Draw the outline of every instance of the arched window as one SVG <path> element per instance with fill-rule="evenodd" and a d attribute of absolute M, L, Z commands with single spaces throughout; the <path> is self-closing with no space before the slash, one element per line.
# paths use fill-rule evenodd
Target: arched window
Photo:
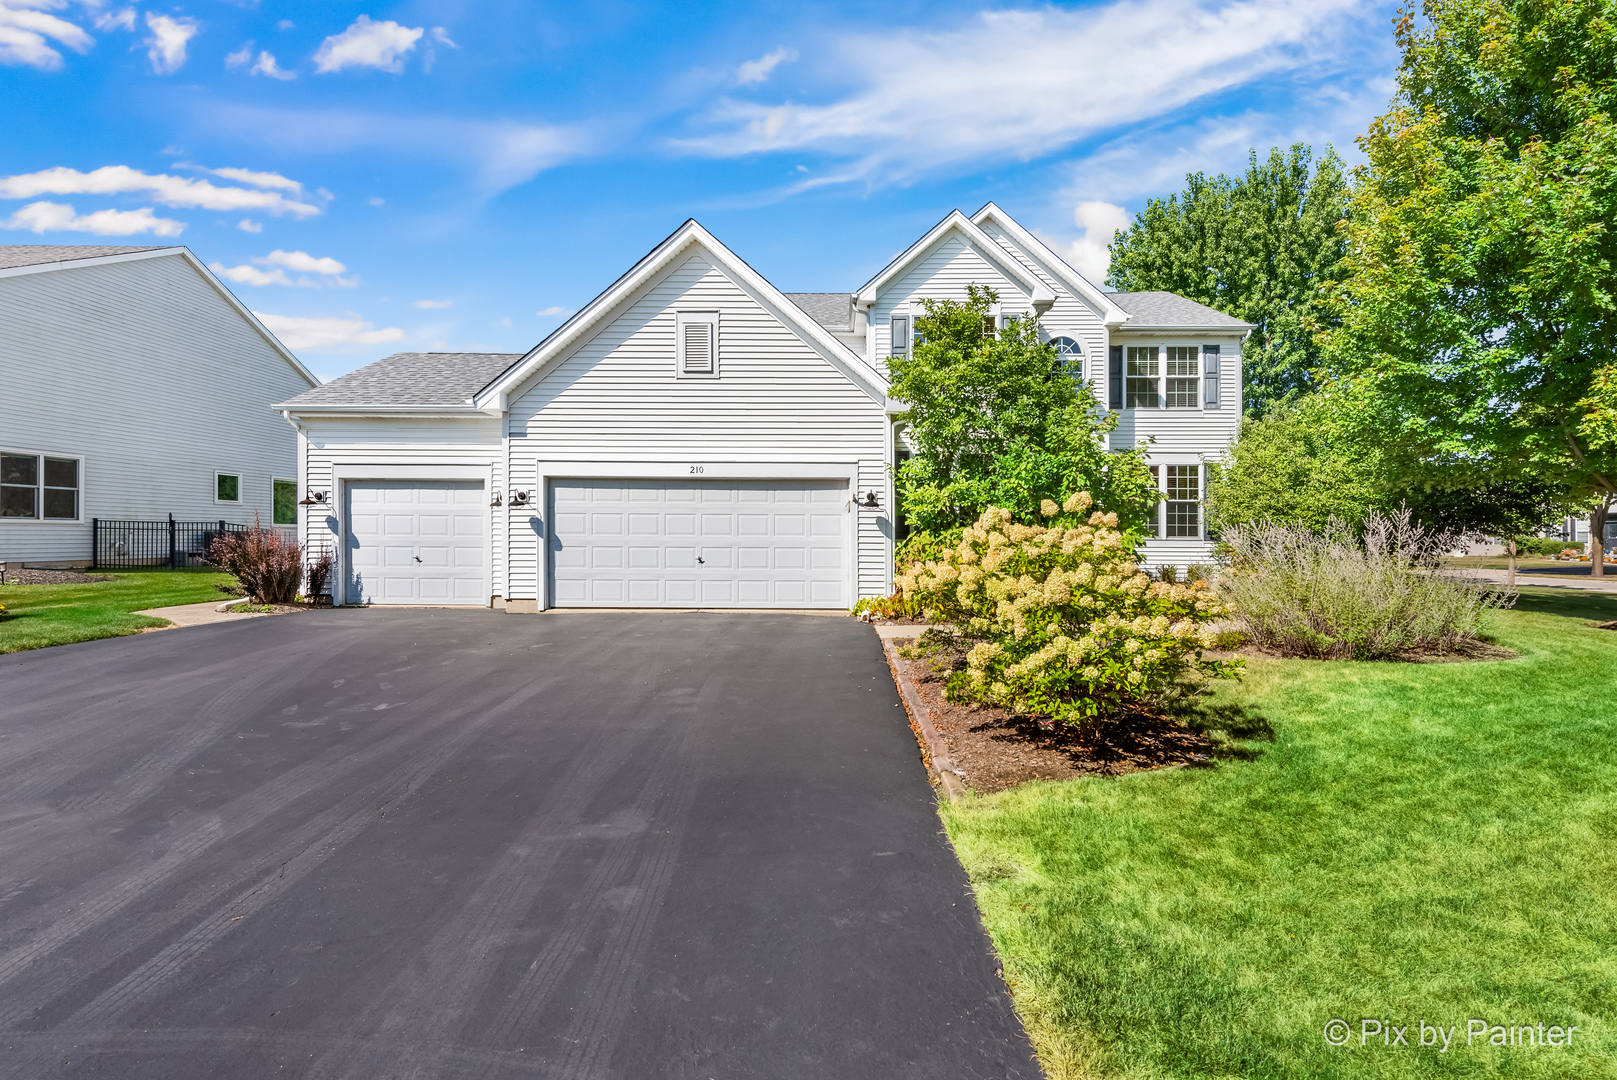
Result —
<path fill-rule="evenodd" d="M 1057 355 L 1055 373 L 1063 373 L 1075 381 L 1082 381 L 1083 377 L 1082 349 L 1075 339 L 1061 335 L 1050 342 L 1056 347 Z"/>

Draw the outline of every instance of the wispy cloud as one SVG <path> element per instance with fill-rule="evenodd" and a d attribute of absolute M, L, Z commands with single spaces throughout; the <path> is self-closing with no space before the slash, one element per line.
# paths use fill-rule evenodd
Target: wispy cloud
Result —
<path fill-rule="evenodd" d="M 186 63 L 188 43 L 201 29 L 194 19 L 153 14 L 148 12 L 144 21 L 152 34 L 146 39 L 148 54 L 154 72 L 158 74 L 172 74 Z"/>
<path fill-rule="evenodd" d="M 152 208 L 129 211 L 106 209 L 83 215 L 77 214 L 73 205 L 40 200 L 20 208 L 0 225 L 4 229 L 24 229 L 41 234 L 50 231 L 81 232 L 104 236 L 127 236 L 145 234 L 169 237 L 178 236 L 186 226 L 183 222 L 156 217 Z"/>
<path fill-rule="evenodd" d="M 98 14 L 94 20 L 94 26 L 99 30 L 106 32 L 115 29 L 121 29 L 127 32 L 133 32 L 136 28 L 137 13 L 133 7 L 126 7 L 116 11 L 109 11 Z"/>
<path fill-rule="evenodd" d="M 536 312 L 537 317 L 557 317 L 569 315 L 573 313 L 571 309 L 567 309 L 557 305 L 554 305 Z"/>
<path fill-rule="evenodd" d="M 82 54 L 93 45 L 94 39 L 80 27 L 47 12 L 67 7 L 66 0 L 0 0 L 0 64 L 29 66 L 43 70 L 56 70 L 62 66 L 62 55 L 50 42 L 55 43 Z"/>
<path fill-rule="evenodd" d="M 303 188 L 301 183 L 277 173 L 253 170 L 235 167 L 222 167 L 220 168 L 206 168 L 202 170 L 218 177 L 261 188 L 283 190 L 295 195 L 301 196 Z"/>
<path fill-rule="evenodd" d="M 225 59 L 226 67 L 234 69 L 252 63 L 246 74 L 251 75 L 261 75 L 284 81 L 296 79 L 296 73 L 279 68 L 275 55 L 266 50 L 260 50 L 256 62 L 253 61 L 254 42 L 249 40 L 238 51 L 228 54 Z"/>
<path fill-rule="evenodd" d="M 288 213 L 301 219 L 319 214 L 320 207 L 290 199 L 276 191 L 238 187 L 222 187 L 205 180 L 161 174 L 147 174 L 126 166 L 106 166 L 86 173 L 63 166 L 32 173 L 0 178 L 0 199 L 21 199 L 44 195 L 91 194 L 95 195 L 140 194 L 170 207 L 192 207 L 221 211 L 256 210 L 277 215 Z"/>
<path fill-rule="evenodd" d="M 413 50 L 424 32 L 424 28 L 409 28 L 391 20 L 375 21 L 362 14 L 343 32 L 326 38 L 314 55 L 317 73 L 332 73 L 352 68 L 372 68 L 397 74 L 403 71 L 403 58 Z"/>
<path fill-rule="evenodd" d="M 769 78 L 777 66 L 784 62 L 791 62 L 798 59 L 798 51 L 782 46 L 765 55 L 739 65 L 736 74 L 736 82 L 744 86 L 764 83 Z"/>
<path fill-rule="evenodd" d="M 424 299 L 412 302 L 412 306 L 419 309 L 432 310 L 453 308 L 453 300 L 440 300 Z"/>
<path fill-rule="evenodd" d="M 935 31 L 899 30 L 848 35 L 835 43 L 821 65 L 826 72 L 862 80 L 851 92 L 825 103 L 764 102 L 727 98 L 706 119 L 713 133 L 674 143 L 687 152 L 723 157 L 811 149 L 848 162 L 830 176 L 804 181 L 805 186 L 841 180 L 896 181 L 930 170 L 1038 157 L 1114 129 L 1159 117 L 1201 99 L 1279 72 L 1316 70 L 1332 62 L 1333 33 L 1359 5 L 1356 0 L 1116 0 L 1099 8 L 984 11 L 955 28 Z"/>
<path fill-rule="evenodd" d="M 376 329 L 375 324 L 356 315 L 329 317 L 305 317 L 283 316 L 254 311 L 254 315 L 290 349 L 302 351 L 346 351 L 356 346 L 381 344 L 403 340 L 406 335 L 402 329 L 392 327 Z"/>
<path fill-rule="evenodd" d="M 358 149 L 375 149 L 397 157 L 416 157 L 470 167 L 480 194 L 490 196 L 524 183 L 545 170 L 595 151 L 603 137 L 601 124 L 554 125 L 417 116 L 410 117 L 342 110 L 307 111 L 253 108 L 230 104 L 209 103 L 200 114 L 203 124 L 233 135 L 245 134 L 272 148 L 345 155 Z"/>
<path fill-rule="evenodd" d="M 262 232 L 262 224 L 247 218 L 245 218 L 238 222 L 237 228 L 250 234 L 257 234 Z"/>

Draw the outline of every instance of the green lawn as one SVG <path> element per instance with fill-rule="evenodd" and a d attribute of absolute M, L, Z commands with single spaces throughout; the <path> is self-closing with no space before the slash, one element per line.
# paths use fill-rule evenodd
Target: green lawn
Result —
<path fill-rule="evenodd" d="M 0 604 L 7 608 L 5 617 L 0 619 L 0 654 L 135 633 L 147 628 L 167 625 L 161 620 L 132 614 L 136 610 L 228 599 L 214 587 L 235 581 L 229 574 L 194 571 L 153 571 L 113 574 L 114 581 L 72 585 L 0 585 Z"/>
<path fill-rule="evenodd" d="M 1246 741 L 1213 768 L 1034 784 L 945 806 L 943 819 L 967 869 L 1023 1016 L 1052 1077 L 1205 1078 L 1404 1077 L 1617 1078 L 1617 632 L 1593 629 L 1588 621 L 1617 619 L 1617 597 L 1529 587 L 1497 624 L 1497 640 L 1523 655 L 1512 661 L 1436 665 L 1258 660 L 1241 683 L 1219 689 L 1219 703 L 1268 724 L 1273 740 Z M 1494 1024 L 1578 1025 L 1571 1048 L 1464 1046 L 1471 1017 Z M 1359 1045 L 1365 1017 L 1407 1026 L 1407 1046 Z M 1421 1022 L 1458 1029 L 1446 1053 L 1418 1046 Z M 1349 1047 L 1327 1046 L 1323 1028 L 1335 1017 L 1354 1025 Z"/>

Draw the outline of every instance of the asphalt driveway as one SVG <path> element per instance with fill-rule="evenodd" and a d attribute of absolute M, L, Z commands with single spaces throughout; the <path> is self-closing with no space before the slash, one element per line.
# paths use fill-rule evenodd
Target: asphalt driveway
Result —
<path fill-rule="evenodd" d="M 1039 1076 L 951 850 L 873 630 L 855 620 L 793 616 L 629 615 L 502 616 L 491 612 L 335 610 L 152 634 L 0 657 L 0 1076 L 253 1077 L 998 1078 Z"/>

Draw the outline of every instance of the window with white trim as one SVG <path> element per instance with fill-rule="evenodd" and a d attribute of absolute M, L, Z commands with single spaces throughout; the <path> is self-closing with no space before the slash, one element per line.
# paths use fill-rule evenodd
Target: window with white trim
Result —
<path fill-rule="evenodd" d="M 676 374 L 680 377 L 710 378 L 717 377 L 719 372 L 719 342 L 718 331 L 719 321 L 717 312 L 680 312 L 677 317 Z"/>
<path fill-rule="evenodd" d="M 239 474 L 216 473 L 215 486 L 215 501 L 219 503 L 239 503 L 241 499 L 241 478 Z"/>
<path fill-rule="evenodd" d="M 1197 346 L 1168 346 L 1166 350 L 1166 404 L 1168 408 L 1195 408 L 1199 406 L 1198 395 L 1201 372 L 1199 368 L 1199 350 Z"/>
<path fill-rule="evenodd" d="M 1170 538 L 1199 538 L 1201 534 L 1200 511 L 1200 465 L 1168 465 L 1166 481 L 1166 536 Z"/>
<path fill-rule="evenodd" d="M 68 521 L 77 520 L 80 512 L 80 460 L 76 458 L 8 452 L 0 452 L 0 517 Z"/>
<path fill-rule="evenodd" d="M 296 525 L 298 520 L 297 498 L 298 494 L 298 484 L 294 481 L 279 479 L 272 479 L 272 525 Z"/>

